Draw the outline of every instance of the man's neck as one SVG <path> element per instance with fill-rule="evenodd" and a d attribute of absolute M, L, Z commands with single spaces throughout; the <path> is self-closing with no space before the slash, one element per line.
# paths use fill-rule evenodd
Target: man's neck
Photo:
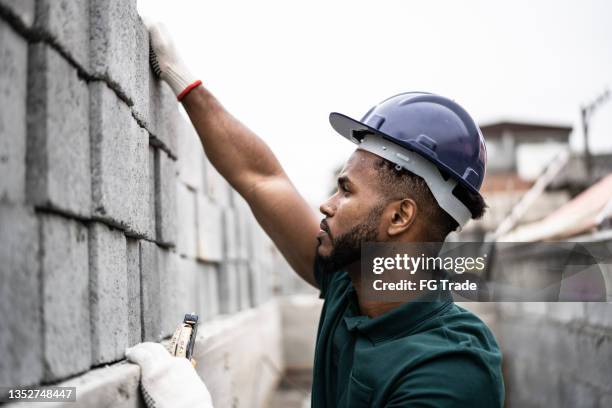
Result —
<path fill-rule="evenodd" d="M 356 293 L 361 314 L 365 315 L 371 318 L 374 318 L 384 314 L 400 306 L 407 302 L 392 302 L 372 301 L 366 300 L 362 293 L 360 261 L 357 261 L 346 268 L 348 274 L 351 280 Z"/>

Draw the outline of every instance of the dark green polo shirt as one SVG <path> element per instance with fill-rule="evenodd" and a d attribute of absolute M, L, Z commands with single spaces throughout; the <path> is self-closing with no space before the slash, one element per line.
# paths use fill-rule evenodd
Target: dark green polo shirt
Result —
<path fill-rule="evenodd" d="M 501 368 L 501 353 L 492 333 L 482 321 L 470 312 L 454 304 L 449 292 L 440 292 L 434 301 L 406 303 L 374 319 L 360 314 L 355 291 L 347 273 L 343 271 L 324 275 L 315 264 L 315 276 L 321 291 L 320 297 L 325 299 L 318 328 L 313 376 L 312 407 L 349 408 L 368 407 L 484 407 L 491 408 L 503 406 L 504 390 Z"/>

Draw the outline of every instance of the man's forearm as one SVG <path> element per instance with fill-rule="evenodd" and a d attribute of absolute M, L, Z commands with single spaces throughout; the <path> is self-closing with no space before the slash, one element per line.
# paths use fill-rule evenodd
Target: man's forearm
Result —
<path fill-rule="evenodd" d="M 209 91 L 202 86 L 198 86 L 183 98 L 182 102 L 199 136 L 208 158 L 223 177 L 242 195 L 246 197 L 249 191 L 257 181 L 266 177 L 279 175 L 283 173 L 283 169 L 271 150 L 260 138 L 229 113 Z"/>

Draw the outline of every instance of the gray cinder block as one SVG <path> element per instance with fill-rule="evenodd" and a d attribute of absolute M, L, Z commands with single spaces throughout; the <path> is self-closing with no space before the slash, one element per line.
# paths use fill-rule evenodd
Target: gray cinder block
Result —
<path fill-rule="evenodd" d="M 180 131 L 180 117 L 178 109 L 178 102 L 174 94 L 168 85 L 163 81 L 155 77 L 149 68 L 149 129 L 152 135 L 152 143 L 169 151 L 171 155 L 176 157 L 177 153 L 177 138 L 182 136 L 178 134 Z"/>
<path fill-rule="evenodd" d="M 132 40 L 136 43 L 135 51 L 136 52 L 133 90 L 134 94 L 133 99 L 134 103 L 132 109 L 135 118 L 146 128 L 150 130 L 150 121 L 151 121 L 149 109 L 150 89 L 149 82 L 150 78 L 149 55 L 149 34 L 147 29 L 139 18 L 135 23 L 134 29 L 135 35 Z"/>
<path fill-rule="evenodd" d="M 149 167 L 148 171 L 149 191 L 149 198 L 148 200 L 149 206 L 148 210 L 150 215 L 150 222 L 148 227 L 150 231 L 154 231 L 156 236 L 156 207 L 156 176 L 155 157 L 157 149 L 149 144 L 148 153 L 148 161 Z"/>
<path fill-rule="evenodd" d="M 224 208 L 222 211 L 223 224 L 224 234 L 223 233 L 224 241 L 224 257 L 228 260 L 237 260 L 238 256 L 238 247 L 239 243 L 238 232 L 238 218 L 237 211 L 233 208 Z"/>
<path fill-rule="evenodd" d="M 175 317 L 182 318 L 185 313 L 195 312 L 201 316 L 200 309 L 200 298 L 202 295 L 199 290 L 198 284 L 200 283 L 199 277 L 202 273 L 202 264 L 190 259 L 174 256 L 176 268 L 175 277 L 169 276 L 170 279 L 176 280 L 176 292 L 169 295 L 175 297 L 177 301 L 175 305 L 176 306 Z M 179 323 L 177 320 L 174 325 Z"/>
<path fill-rule="evenodd" d="M 204 151 L 198 135 L 192 125 L 182 118 L 179 118 L 179 130 L 177 136 L 178 161 L 177 162 L 179 177 L 180 180 L 191 188 L 204 193 L 205 189 L 204 179 L 205 171 L 204 165 L 205 157 Z"/>
<path fill-rule="evenodd" d="M 118 91 L 130 106 L 134 105 L 136 98 L 136 89 L 139 78 L 138 73 L 140 66 L 147 67 L 147 62 L 142 60 L 142 52 L 138 48 L 143 46 L 136 40 L 142 24 L 136 10 L 136 0 L 90 0 L 90 66 L 92 75 L 109 83 L 114 89 Z"/>
<path fill-rule="evenodd" d="M 90 267 L 90 291 L 92 354 L 93 365 L 115 361 L 123 358 L 125 349 L 128 344 L 128 297 L 126 248 L 126 239 L 122 232 L 100 223 L 91 223 L 89 233 Z"/>
<path fill-rule="evenodd" d="M 23 69 L 27 66 L 28 48 L 27 42 L 14 31 L 7 23 L 0 19 L 0 80 L 0 174 L 5 175 L 0 178 L 0 202 L 11 203 L 21 203 L 25 202 L 26 158 L 26 120 L 27 70 Z"/>
<path fill-rule="evenodd" d="M 89 71 L 89 16 L 90 12 L 89 7 L 89 1 L 75 0 L 39 0 L 37 3 L 34 27 L 38 32 L 46 37 L 60 48 L 85 71 Z"/>
<path fill-rule="evenodd" d="M 176 176 L 176 163 L 163 151 L 158 149 L 155 153 L 155 169 L 156 179 L 155 186 L 156 230 L 157 242 L 165 246 L 174 246 L 176 242 L 177 197 L 176 194 L 177 185 Z"/>
<path fill-rule="evenodd" d="M 52 208 L 67 214 L 88 217 L 90 213 L 91 201 L 90 157 L 88 109 L 89 103 L 87 84 L 79 78 L 76 70 L 53 49 L 41 43 L 30 45 L 28 77 L 28 108 L 27 171 L 27 195 L 29 200 L 38 207 Z"/>
<path fill-rule="evenodd" d="M 223 221 L 222 209 L 217 205 L 213 203 L 205 196 L 198 194 L 198 229 L 198 235 L 197 258 L 204 261 L 219 262 L 223 259 L 223 244 L 224 240 Z"/>
<path fill-rule="evenodd" d="M 0 8 L 5 10 L 8 15 L 14 19 L 23 27 L 27 28 L 31 27 L 34 21 L 35 13 L 35 0 L 0 0 Z"/>
<path fill-rule="evenodd" d="M 220 206 L 230 206 L 232 201 L 231 194 L 231 187 L 216 169 L 209 160 L 205 160 L 205 171 L 206 181 L 205 181 L 207 190 L 206 193 L 211 199 L 214 202 Z"/>
<path fill-rule="evenodd" d="M 177 182 L 176 188 L 177 214 L 177 245 L 176 245 L 178 253 L 192 259 L 196 258 L 198 240 L 197 235 L 196 195 L 193 191 L 189 189 L 181 182 Z"/>
<path fill-rule="evenodd" d="M 4 386 L 30 385 L 39 383 L 43 374 L 41 307 L 39 272 L 39 230 L 37 220 L 33 213 L 22 208 L 0 204 L 0 317 L 0 375 L 0 383 Z"/>
<path fill-rule="evenodd" d="M 233 313 L 237 312 L 240 307 L 240 291 L 239 274 L 236 263 L 231 262 L 227 262 L 222 264 L 219 275 L 219 304 L 220 312 L 224 314 Z"/>
<path fill-rule="evenodd" d="M 185 295 L 178 289 L 188 282 L 181 281 L 181 276 L 178 270 L 176 253 L 170 251 L 162 248 L 158 248 L 158 254 L 160 285 L 161 288 L 159 301 L 161 308 L 161 316 L 160 320 L 161 324 L 161 334 L 162 338 L 169 336 L 173 333 L 177 325 L 181 322 L 185 312 L 180 308 L 184 300 L 180 298 Z M 191 283 L 191 289 L 195 291 L 195 285 Z"/>
<path fill-rule="evenodd" d="M 218 271 L 218 265 L 209 263 L 201 263 L 199 262 L 195 264 L 198 266 L 198 270 L 196 280 L 197 290 L 196 294 L 197 304 L 197 309 L 196 309 L 203 320 L 209 319 L 215 316 L 219 313 L 219 306 L 218 283 L 217 277 Z"/>
<path fill-rule="evenodd" d="M 140 244 L 138 240 L 128 238 L 126 241 L 127 247 L 126 257 L 127 263 L 127 280 L 128 314 L 128 345 L 131 346 L 141 342 L 142 340 L 141 317 L 141 307 L 140 254 Z"/>
<path fill-rule="evenodd" d="M 237 219 L 237 259 L 246 261 L 251 259 L 252 248 L 251 231 L 251 224 L 254 220 L 254 217 L 246 201 L 234 190 L 232 190 L 235 212 Z"/>
<path fill-rule="evenodd" d="M 154 235 L 150 202 L 150 189 L 148 137 L 146 131 L 139 126 L 131 115 L 129 108 L 101 81 L 90 82 L 91 109 L 90 113 L 92 157 L 92 215 L 96 218 L 124 229 L 128 235 L 153 239 Z"/>
<path fill-rule="evenodd" d="M 140 274 L 141 296 L 141 309 L 142 335 L 144 341 L 161 341 L 161 328 L 160 283 L 160 277 L 158 255 L 158 249 L 156 245 L 148 241 L 141 241 L 140 250 Z"/>
<path fill-rule="evenodd" d="M 43 293 L 43 310 L 45 381 L 52 381 L 60 379 L 85 371 L 90 367 L 91 359 L 89 297 L 88 229 L 79 222 L 55 215 L 40 215 L 41 229 L 41 270 Z"/>

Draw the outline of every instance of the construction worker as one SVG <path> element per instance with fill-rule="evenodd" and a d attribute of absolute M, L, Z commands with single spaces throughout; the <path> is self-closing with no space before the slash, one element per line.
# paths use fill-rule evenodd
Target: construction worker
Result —
<path fill-rule="evenodd" d="M 269 147 L 251 131 L 227 112 L 219 102 L 183 64 L 162 24 L 149 26 L 154 71 L 171 87 L 186 110 L 200 138 L 207 157 L 219 172 L 248 203 L 257 220 L 295 271 L 306 281 L 319 289 L 324 301 L 316 342 L 312 394 L 312 407 L 502 407 L 504 398 L 500 351 L 494 337 L 484 323 L 471 313 L 454 304 L 448 291 L 439 292 L 433 302 L 391 302 L 367 300 L 360 291 L 360 251 L 362 242 L 370 241 L 403 243 L 444 241 L 448 233 L 481 216 L 486 206 L 479 192 L 485 174 L 486 152 L 483 138 L 476 124 L 458 104 L 441 96 L 425 93 L 405 93 L 394 96 L 375 106 L 359 121 L 338 113 L 330 114 L 331 125 L 339 133 L 358 145 L 339 174 L 336 192 L 320 206 L 322 221 L 298 192 Z M 148 367 L 155 358 L 163 359 L 159 346 L 156 353 L 139 352 L 137 348 L 127 357 L 141 365 L 143 381 L 149 376 Z M 185 376 L 191 375 L 188 364 L 181 362 Z M 170 388 L 183 392 L 190 391 L 179 384 Z"/>

